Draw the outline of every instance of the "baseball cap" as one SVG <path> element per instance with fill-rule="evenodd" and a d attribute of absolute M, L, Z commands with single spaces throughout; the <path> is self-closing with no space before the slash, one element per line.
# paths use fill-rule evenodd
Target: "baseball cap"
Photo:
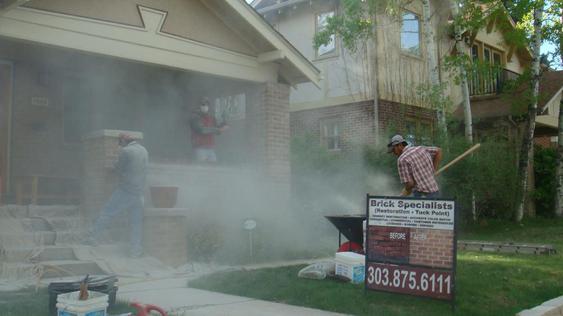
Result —
<path fill-rule="evenodd" d="M 119 139 L 128 142 L 130 142 L 136 139 L 135 138 L 133 135 L 126 133 L 120 133 L 118 136 Z"/>
<path fill-rule="evenodd" d="M 388 152 L 392 152 L 392 150 L 393 146 L 404 143 L 405 144 L 407 144 L 406 140 L 400 135 L 398 134 L 393 136 L 387 146 L 388 148 Z"/>

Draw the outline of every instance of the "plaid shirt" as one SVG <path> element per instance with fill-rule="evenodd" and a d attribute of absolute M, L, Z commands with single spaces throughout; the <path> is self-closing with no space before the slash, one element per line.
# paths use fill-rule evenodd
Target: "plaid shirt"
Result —
<path fill-rule="evenodd" d="M 435 147 L 417 146 L 407 146 L 399 157 L 397 161 L 398 170 L 401 183 L 413 182 L 415 183 L 414 190 L 420 192 L 427 193 L 431 193 L 439 191 L 437 183 L 434 177 L 434 172 L 433 159 L 440 148 Z"/>

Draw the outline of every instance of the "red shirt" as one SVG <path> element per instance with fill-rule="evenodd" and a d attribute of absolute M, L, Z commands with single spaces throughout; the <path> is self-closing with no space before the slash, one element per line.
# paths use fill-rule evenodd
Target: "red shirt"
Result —
<path fill-rule="evenodd" d="M 431 193 L 439 191 L 438 185 L 434 177 L 434 172 L 433 159 L 439 150 L 437 147 L 415 146 L 406 146 L 397 161 L 398 170 L 401 183 L 413 182 L 415 183 L 414 190 L 420 192 L 427 193 Z"/>
<path fill-rule="evenodd" d="M 203 114 L 196 117 L 194 124 L 200 124 L 200 131 L 192 125 L 192 131 L 191 135 L 192 141 L 192 145 L 197 148 L 209 148 L 211 149 L 215 147 L 215 134 L 218 134 L 218 131 L 216 127 L 216 123 L 215 119 L 212 115 L 208 114 Z"/>

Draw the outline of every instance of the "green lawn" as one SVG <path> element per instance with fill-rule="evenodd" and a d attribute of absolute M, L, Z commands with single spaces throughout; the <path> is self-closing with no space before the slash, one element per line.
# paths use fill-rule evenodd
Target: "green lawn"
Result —
<path fill-rule="evenodd" d="M 489 222 L 488 225 L 469 228 L 460 234 L 459 239 L 540 243 L 548 243 L 554 245 L 558 251 L 557 255 L 545 256 L 459 252 L 457 272 L 457 312 L 452 314 L 450 305 L 444 302 L 408 296 L 371 291 L 365 294 L 362 285 L 354 285 L 331 280 L 307 280 L 297 278 L 297 272 L 304 266 L 298 266 L 242 272 L 232 272 L 213 275 L 190 282 L 188 286 L 232 294 L 338 312 L 360 315 L 472 315 L 513 315 L 523 309 L 532 307 L 552 298 L 563 295 L 563 220 L 537 219 L 520 225 L 511 223 Z"/>
<path fill-rule="evenodd" d="M 0 292 L 0 316 L 48 316 L 49 300 L 49 295 L 46 288 L 37 290 L 33 289 L 29 289 L 12 292 Z M 134 312 L 135 310 L 129 307 L 127 303 L 118 302 L 110 309 L 108 309 L 108 313 L 115 314 L 120 314 L 130 312 Z"/>

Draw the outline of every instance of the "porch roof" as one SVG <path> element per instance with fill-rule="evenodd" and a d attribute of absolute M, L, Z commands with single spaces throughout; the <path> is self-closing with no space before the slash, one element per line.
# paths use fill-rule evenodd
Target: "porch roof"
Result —
<path fill-rule="evenodd" d="M 208 0 L 199 2 L 211 17 L 218 21 L 206 22 L 224 25 L 222 29 L 230 30 L 234 41 L 240 41 L 240 45 L 248 48 L 241 52 L 217 43 L 217 40 L 203 41 L 170 33 L 166 29 L 167 17 L 178 13 L 171 11 L 138 5 L 139 25 L 109 19 L 91 14 L 81 15 L 71 10 L 52 10 L 40 7 L 50 1 L 17 1 L 13 5 L 0 8 L 0 36 L 49 45 L 63 47 L 93 53 L 220 76 L 257 82 L 284 82 L 292 85 L 303 82 L 312 82 L 318 86 L 320 79 L 320 71 L 271 26 L 243 0 Z M 201 30 L 202 34 L 210 38 L 219 35 L 209 30 Z M 78 2 L 67 2 L 69 7 Z M 183 20 L 189 20 L 190 16 L 185 16 Z M 181 4 L 183 0 L 176 0 Z"/>

